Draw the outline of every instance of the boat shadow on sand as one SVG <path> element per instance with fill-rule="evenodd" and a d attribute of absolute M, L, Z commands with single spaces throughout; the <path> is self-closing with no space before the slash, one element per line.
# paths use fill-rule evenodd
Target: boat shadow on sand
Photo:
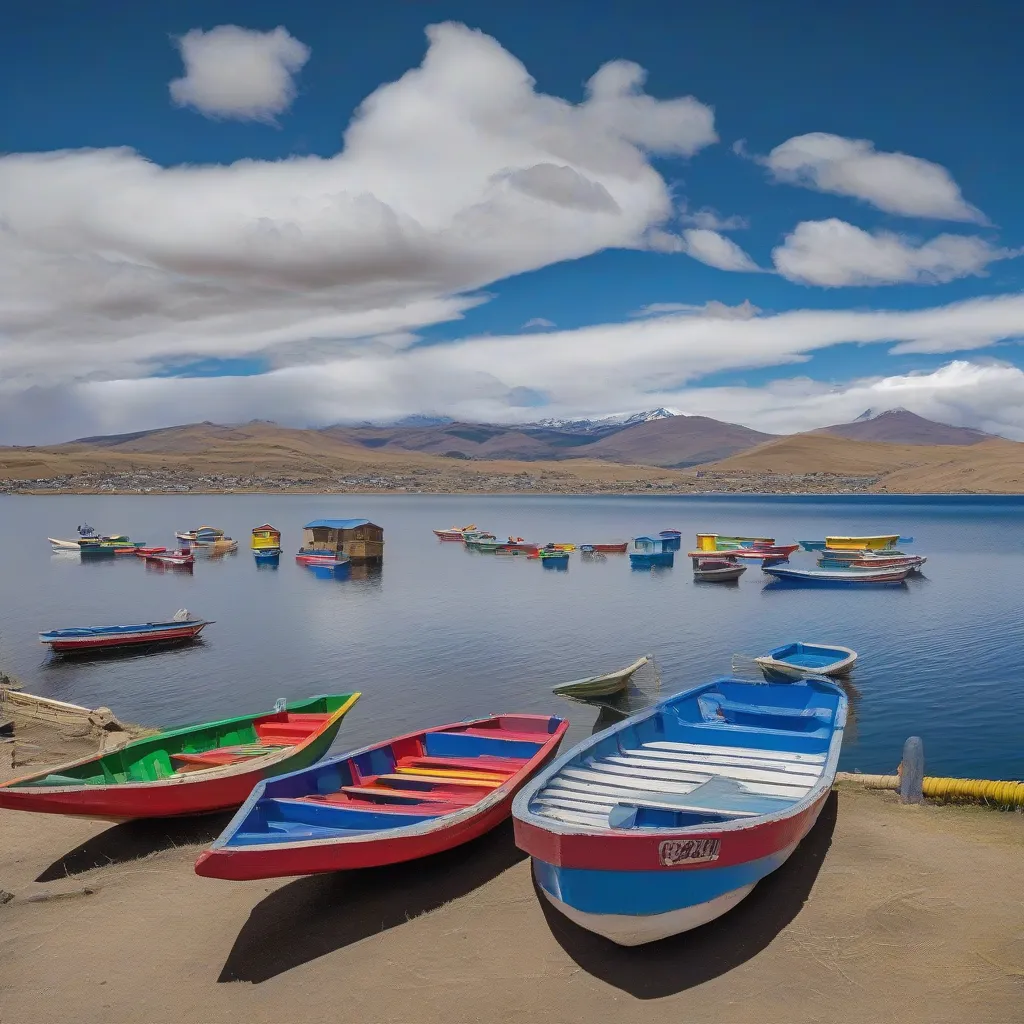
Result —
<path fill-rule="evenodd" d="M 700 928 L 658 942 L 635 947 L 621 947 L 574 924 L 553 908 L 533 882 L 542 910 L 553 937 L 578 966 L 595 977 L 639 999 L 656 999 L 684 991 L 723 975 L 758 955 L 795 919 L 808 898 L 829 848 L 837 820 L 838 799 L 834 791 L 827 799 L 817 823 L 786 863 L 758 884 L 751 893 L 726 915 Z"/>
<path fill-rule="evenodd" d="M 448 851 L 404 864 L 302 877 L 275 890 L 254 907 L 233 946 L 217 980 L 221 982 L 246 981 L 257 984 L 368 937 L 390 929 L 472 892 L 527 857 L 514 843 L 510 819 L 482 837 Z"/>
<path fill-rule="evenodd" d="M 111 865 L 125 863 L 147 857 L 152 854 L 179 847 L 199 844 L 208 845 L 221 833 L 233 816 L 233 810 L 207 815 L 177 818 L 134 820 L 115 825 L 93 837 L 52 863 L 36 878 L 35 882 L 50 882 Z"/>

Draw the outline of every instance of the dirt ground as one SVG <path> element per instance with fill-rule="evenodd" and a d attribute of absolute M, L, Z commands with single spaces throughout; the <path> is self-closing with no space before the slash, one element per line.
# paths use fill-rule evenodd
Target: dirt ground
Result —
<path fill-rule="evenodd" d="M 899 806 L 892 796 L 845 787 L 831 798 L 817 826 L 790 861 L 726 917 L 697 931 L 648 947 L 621 949 L 568 923 L 538 898 L 508 825 L 461 850 L 403 867 L 276 882 L 232 883 L 194 876 L 191 863 L 229 818 L 115 825 L 0 810 L 0 888 L 15 896 L 0 906 L 0 1023 L 5 1024 L 198 1024 L 325 1021 L 382 1022 L 643 1022 L 758 1024 L 821 1022 L 1013 1024 L 1024 1020 L 1024 816 L 981 809 Z M 32 900 L 33 895 L 61 893 L 67 898 Z"/>

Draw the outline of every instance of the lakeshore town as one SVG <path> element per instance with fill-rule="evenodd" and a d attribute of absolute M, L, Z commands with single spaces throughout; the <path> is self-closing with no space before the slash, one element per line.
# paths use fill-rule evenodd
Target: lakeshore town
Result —
<path fill-rule="evenodd" d="M 336 492 L 473 493 L 541 493 L 574 494 L 659 492 L 664 493 L 807 493 L 840 494 L 868 493 L 875 489 L 881 477 L 818 473 L 793 474 L 692 472 L 676 473 L 671 479 L 653 480 L 646 477 L 613 480 L 583 479 L 571 474 L 548 471 L 487 475 L 483 473 L 425 470 L 391 474 L 368 473 L 331 475 L 222 474 L 162 468 L 158 471 L 85 472 L 30 479 L 0 478 L 0 494 L 95 493 L 136 494 L 283 492 L 328 493 Z"/>

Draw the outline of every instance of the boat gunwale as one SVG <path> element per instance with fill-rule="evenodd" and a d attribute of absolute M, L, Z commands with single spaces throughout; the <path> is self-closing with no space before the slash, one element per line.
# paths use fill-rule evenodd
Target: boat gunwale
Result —
<path fill-rule="evenodd" d="M 755 657 L 754 661 L 763 668 L 772 669 L 787 669 L 791 671 L 797 671 L 806 676 L 828 676 L 845 672 L 857 661 L 858 655 L 856 651 L 843 645 L 835 644 L 822 644 L 804 641 L 794 641 L 769 651 L 766 655 Z M 832 651 L 844 655 L 833 662 L 813 669 L 775 657 L 778 653 L 794 646 L 811 647 L 824 651 Z"/>

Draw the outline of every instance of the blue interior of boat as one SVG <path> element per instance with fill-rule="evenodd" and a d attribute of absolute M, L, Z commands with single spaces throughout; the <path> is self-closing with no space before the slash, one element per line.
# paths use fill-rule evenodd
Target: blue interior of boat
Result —
<path fill-rule="evenodd" d="M 779 647 L 770 651 L 769 656 L 775 659 L 810 670 L 824 668 L 848 657 L 848 652 L 834 648 L 820 645 L 807 644 L 796 642 Z"/>
<path fill-rule="evenodd" d="M 111 634 L 134 633 L 153 631 L 157 631 L 194 625 L 197 620 L 186 620 L 127 625 L 75 627 L 53 630 L 40 634 L 42 638 L 69 638 Z"/>
<path fill-rule="evenodd" d="M 831 742 L 845 720 L 846 696 L 835 684 L 815 677 L 792 683 L 751 683 L 724 678 L 678 695 L 583 742 L 532 782 L 517 799 L 517 817 L 525 810 L 543 826 L 555 821 L 590 830 L 648 828 L 677 829 L 780 812 L 802 800 L 838 755 Z"/>
<path fill-rule="evenodd" d="M 260 783 L 215 845 L 237 847 L 329 838 L 342 839 L 419 825 L 473 805 L 510 779 L 542 748 L 562 723 L 560 718 L 540 719 L 516 716 L 500 716 L 400 738 L 353 753 L 327 759 L 310 767 Z"/>

